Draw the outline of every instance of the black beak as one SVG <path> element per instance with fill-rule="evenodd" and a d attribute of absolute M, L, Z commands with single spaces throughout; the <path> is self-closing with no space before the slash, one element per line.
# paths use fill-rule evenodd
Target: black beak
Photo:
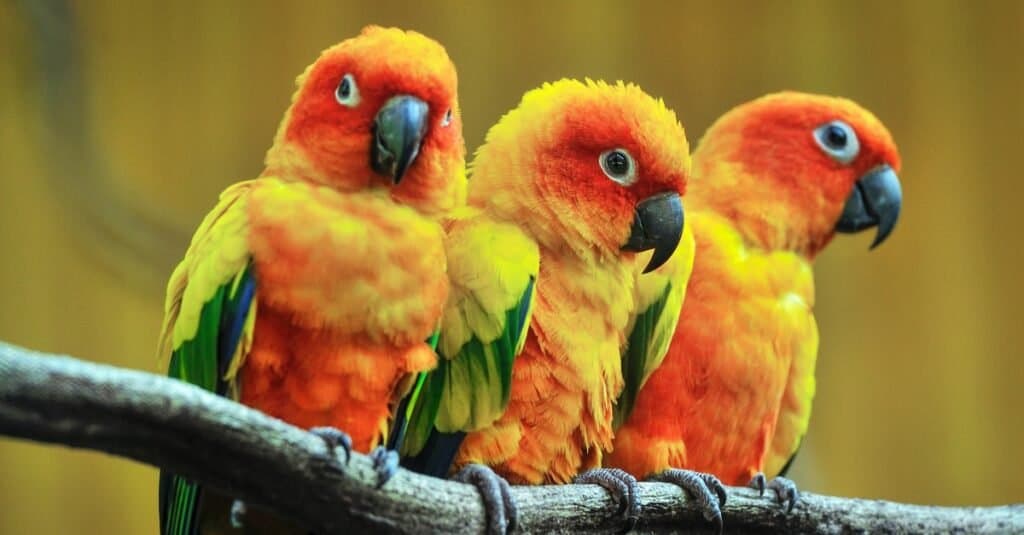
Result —
<path fill-rule="evenodd" d="M 871 249 L 881 244 L 891 233 L 898 219 L 901 208 L 902 194 L 900 180 L 890 166 L 882 165 L 871 170 L 859 179 L 845 204 L 842 214 L 835 227 L 836 231 L 844 233 L 854 233 L 872 227 L 879 227 Z"/>
<path fill-rule="evenodd" d="M 397 186 L 403 176 L 418 154 L 426 129 L 429 112 L 428 104 L 417 98 L 407 95 L 398 95 L 388 100 L 377 113 L 373 127 L 374 135 L 370 150 L 371 167 L 378 173 L 390 177 Z"/>
<path fill-rule="evenodd" d="M 653 255 L 642 273 L 647 273 L 663 265 L 673 254 L 681 238 L 684 226 L 684 213 L 680 196 L 676 193 L 661 193 L 645 199 L 636 205 L 630 236 L 627 241 L 620 249 L 639 252 L 654 249 Z"/>

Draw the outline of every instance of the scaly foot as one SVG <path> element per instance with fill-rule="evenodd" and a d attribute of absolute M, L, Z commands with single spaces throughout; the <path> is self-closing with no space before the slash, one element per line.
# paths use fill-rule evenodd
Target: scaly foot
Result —
<path fill-rule="evenodd" d="M 373 466 L 377 475 L 377 483 L 376 488 L 380 488 L 388 481 L 392 478 L 397 471 L 399 466 L 399 457 L 397 451 L 388 449 L 383 446 L 378 446 L 371 452 L 370 456 L 373 462 Z"/>
<path fill-rule="evenodd" d="M 713 475 L 694 471 L 671 468 L 651 477 L 650 480 L 675 484 L 683 489 L 686 493 L 697 501 L 705 519 L 714 525 L 718 534 L 723 532 L 723 522 L 721 508 L 726 503 L 727 495 L 725 488 L 719 480 Z"/>
<path fill-rule="evenodd" d="M 347 466 L 351 458 L 352 446 L 352 441 L 349 435 L 333 427 L 314 427 L 309 429 L 309 432 L 317 436 L 323 440 L 327 449 L 328 456 L 336 459 L 336 449 L 340 446 L 345 453 L 345 466 Z"/>
<path fill-rule="evenodd" d="M 517 506 L 511 495 L 510 486 L 506 480 L 497 474 L 489 467 L 478 464 L 471 464 L 466 466 L 453 476 L 453 480 L 470 484 L 476 487 L 482 499 L 487 517 L 487 534 L 492 535 L 505 535 L 512 532 L 516 527 L 518 511 Z"/>
<path fill-rule="evenodd" d="M 247 511 L 246 504 L 240 500 L 236 499 L 232 501 L 229 518 L 231 527 L 235 529 L 240 529 L 244 527 L 244 518 Z"/>
<path fill-rule="evenodd" d="M 758 490 L 763 497 L 766 488 L 773 490 L 776 496 L 777 503 L 786 508 L 787 513 L 791 512 L 796 504 L 799 500 L 799 492 L 794 482 L 788 478 L 782 477 L 776 477 L 766 484 L 766 478 L 763 473 L 758 473 L 752 479 L 748 486 Z"/>
<path fill-rule="evenodd" d="M 625 523 L 622 533 L 626 533 L 634 528 L 640 516 L 641 506 L 639 498 L 639 488 L 636 478 L 621 469 L 613 468 L 600 468 L 587 471 L 576 476 L 573 480 L 573 484 L 596 484 L 606 489 L 618 505 L 617 514 L 622 515 Z"/>

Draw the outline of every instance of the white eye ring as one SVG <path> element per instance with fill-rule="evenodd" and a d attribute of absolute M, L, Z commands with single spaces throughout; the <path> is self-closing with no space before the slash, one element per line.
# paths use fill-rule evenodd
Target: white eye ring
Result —
<path fill-rule="evenodd" d="M 599 157 L 599 164 L 602 170 L 608 178 L 617 183 L 624 186 L 629 186 L 636 182 L 636 176 L 637 168 L 634 158 L 624 148 L 616 148 L 602 152 Z"/>
<path fill-rule="evenodd" d="M 856 158 L 860 150 L 859 141 L 855 132 L 851 126 L 841 120 L 835 120 L 824 124 L 815 129 L 813 135 L 816 142 L 823 152 L 841 164 L 848 164 Z"/>
<path fill-rule="evenodd" d="M 453 112 L 451 108 L 449 108 L 442 120 L 440 124 L 442 127 L 446 127 L 450 125 L 452 121 L 453 116 Z"/>
<path fill-rule="evenodd" d="M 335 92 L 335 97 L 338 103 L 347 107 L 354 107 L 358 105 L 360 101 L 360 95 L 354 77 L 349 73 L 344 75 Z"/>

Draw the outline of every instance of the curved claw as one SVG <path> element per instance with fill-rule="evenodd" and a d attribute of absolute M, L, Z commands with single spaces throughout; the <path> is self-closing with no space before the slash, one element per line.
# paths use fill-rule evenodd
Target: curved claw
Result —
<path fill-rule="evenodd" d="M 652 480 L 674 484 L 680 487 L 689 495 L 697 501 L 704 518 L 715 526 L 717 534 L 721 534 L 724 527 L 721 508 L 726 502 L 727 494 L 724 487 L 716 476 L 709 474 L 686 470 L 671 468 L 649 478 Z"/>
<path fill-rule="evenodd" d="M 399 464 L 399 457 L 397 451 L 388 449 L 382 446 L 379 446 L 372 451 L 370 456 L 373 462 L 373 466 L 377 476 L 377 481 L 376 488 L 380 488 L 392 478 L 397 472 Z"/>
<path fill-rule="evenodd" d="M 720 508 L 726 505 L 728 495 L 725 487 L 718 478 L 711 474 L 705 473 L 701 473 L 701 477 L 705 483 L 716 495 L 718 499 Z"/>
<path fill-rule="evenodd" d="M 759 495 L 763 497 L 766 487 L 767 482 L 766 477 L 762 472 L 758 472 L 751 480 L 748 484 L 748 487 L 755 489 L 759 491 Z"/>
<path fill-rule="evenodd" d="M 235 529 L 240 529 L 244 527 L 244 520 L 247 510 L 246 504 L 240 500 L 236 499 L 232 501 L 230 509 L 229 519 L 231 527 Z"/>
<path fill-rule="evenodd" d="M 321 438 L 324 442 L 327 448 L 327 452 L 330 457 L 335 457 L 336 449 L 340 446 L 345 453 L 345 466 L 348 466 L 351 458 L 352 448 L 352 441 L 350 436 L 336 428 L 332 427 L 314 427 L 309 429 L 309 432 Z"/>
<path fill-rule="evenodd" d="M 799 500 L 799 492 L 795 483 L 790 479 L 783 477 L 775 477 L 766 485 L 775 492 L 778 503 L 785 508 L 787 513 L 791 513 L 793 509 Z"/>
<path fill-rule="evenodd" d="M 639 497 L 639 488 L 636 478 L 624 471 L 616 468 L 596 468 L 582 473 L 573 478 L 573 484 L 596 484 L 606 489 L 618 506 L 617 514 L 624 517 L 625 524 L 623 533 L 630 531 L 634 528 L 640 516 L 641 508 Z"/>
<path fill-rule="evenodd" d="M 472 485 L 477 488 L 484 506 L 487 517 L 487 534 L 492 535 L 505 535 L 515 530 L 518 517 L 518 507 L 511 495 L 509 483 L 487 466 L 478 464 L 471 464 L 466 466 L 453 476 L 453 480 Z"/>

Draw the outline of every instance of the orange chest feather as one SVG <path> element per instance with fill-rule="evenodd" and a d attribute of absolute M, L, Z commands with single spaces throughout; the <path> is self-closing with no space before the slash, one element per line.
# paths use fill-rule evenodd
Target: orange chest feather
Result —
<path fill-rule="evenodd" d="M 373 343 L 365 338 L 300 327 L 290 321 L 290 314 L 262 301 L 258 305 L 252 347 L 240 372 L 241 402 L 300 427 L 333 426 L 349 433 L 357 451 L 368 452 L 386 433 L 391 411 L 399 398 L 407 392 L 412 374 L 431 368 L 437 363 L 434 352 L 423 342 L 402 346 Z"/>
<path fill-rule="evenodd" d="M 341 194 L 327 188 L 303 184 L 273 182 L 253 192 L 249 205 L 250 246 L 255 263 L 260 300 L 291 314 L 290 322 L 308 329 L 329 331 L 368 339 L 376 343 L 407 345 L 425 340 L 437 327 L 448 290 L 445 253 L 440 225 L 409 208 L 394 203 L 388 197 L 371 193 Z"/>
<path fill-rule="evenodd" d="M 327 188 L 263 177 L 248 202 L 249 244 L 254 264 L 258 298 L 252 345 L 240 371 L 241 401 L 301 427 L 332 425 L 349 433 L 357 450 L 365 451 L 385 434 L 393 402 L 408 389 L 410 374 L 433 367 L 437 358 L 424 342 L 437 327 L 448 290 L 445 257 L 440 226 L 411 209 L 394 203 L 386 196 L 371 192 L 342 194 Z"/>
<path fill-rule="evenodd" d="M 795 348 L 807 330 L 797 326 L 805 325 L 813 302 L 813 284 L 808 262 L 790 253 L 745 250 L 726 228 L 710 225 L 703 228 L 697 224 L 698 252 L 678 326 L 665 361 L 645 385 L 627 427 L 685 446 L 684 467 L 712 472 L 733 484 L 745 484 L 754 471 L 761 470 L 775 427 Z"/>

